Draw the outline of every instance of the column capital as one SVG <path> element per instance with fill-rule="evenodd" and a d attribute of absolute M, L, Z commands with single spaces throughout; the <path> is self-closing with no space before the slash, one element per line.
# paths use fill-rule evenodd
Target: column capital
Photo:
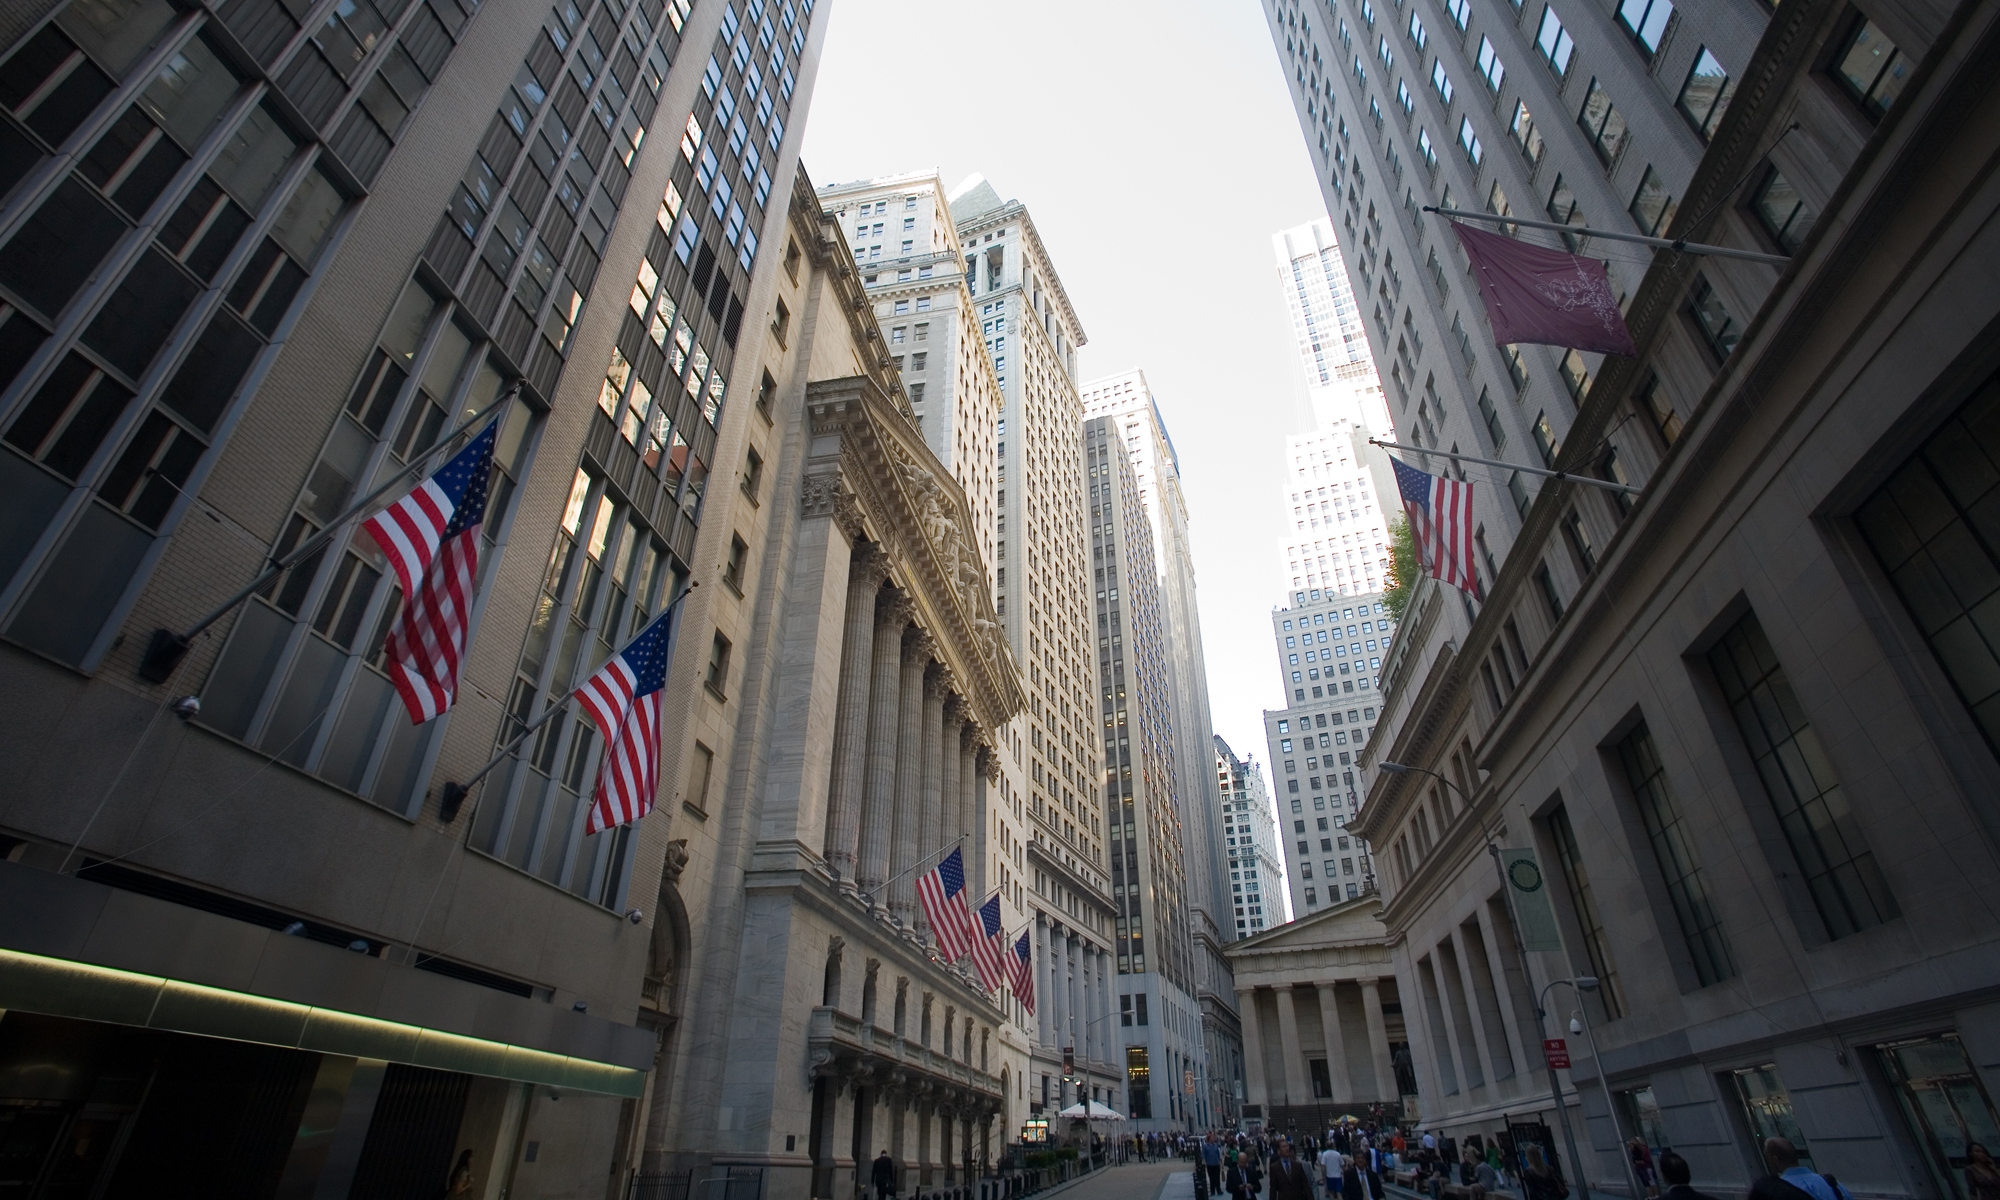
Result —
<path fill-rule="evenodd" d="M 928 662 L 936 645 L 935 637 L 922 627 L 918 627 L 904 636 L 902 649 L 905 662 Z"/>
<path fill-rule="evenodd" d="M 898 588 L 878 604 L 877 613 L 878 625 L 885 626 L 893 630 L 908 624 L 914 612 L 914 603 L 908 593 Z"/>
<path fill-rule="evenodd" d="M 892 568 L 890 557 L 879 542 L 864 541 L 855 548 L 850 565 L 850 586 L 856 586 L 866 589 L 878 589 L 887 579 Z"/>

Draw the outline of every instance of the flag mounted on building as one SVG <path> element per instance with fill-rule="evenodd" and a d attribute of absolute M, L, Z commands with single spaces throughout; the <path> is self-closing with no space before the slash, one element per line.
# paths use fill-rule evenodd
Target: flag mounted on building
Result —
<path fill-rule="evenodd" d="M 1472 502 L 1472 485 L 1444 475 L 1434 476 L 1392 458 L 1394 472 L 1419 558 L 1428 574 L 1478 597 L 1479 591 L 1472 550 L 1475 521 Z"/>
<path fill-rule="evenodd" d="M 975 967 L 987 990 L 996 991 L 1007 982 L 1007 973 L 1002 961 L 1006 951 L 999 893 L 996 891 L 975 913 L 975 935 L 971 952 Z"/>
<path fill-rule="evenodd" d="M 1632 357 L 1637 352 L 1602 262 L 1453 222 L 1454 230 L 1473 267 L 1497 345 L 1525 343 L 1549 345 Z"/>
<path fill-rule="evenodd" d="M 416 725 L 447 712 L 454 699 L 476 587 L 480 532 L 487 506 L 498 425 L 497 419 L 428 479 L 362 524 L 385 554 L 402 587 L 404 603 L 385 640 L 386 670 Z"/>
<path fill-rule="evenodd" d="M 967 905 L 963 859 L 960 850 L 955 847 L 939 864 L 919 877 L 916 892 L 944 962 L 955 962 L 970 953 L 975 939 L 974 923 Z"/>
<path fill-rule="evenodd" d="M 574 695 L 606 741 L 585 833 L 593 833 L 639 820 L 653 809 L 657 788 L 664 683 L 670 672 L 677 604 L 672 604 L 582 684 Z"/>
<path fill-rule="evenodd" d="M 1032 960 L 1031 927 L 1024 927 L 1009 956 L 1010 977 L 1015 993 L 1029 1014 L 1033 1015 L 1036 1007 L 1035 998 L 1034 972 Z"/>

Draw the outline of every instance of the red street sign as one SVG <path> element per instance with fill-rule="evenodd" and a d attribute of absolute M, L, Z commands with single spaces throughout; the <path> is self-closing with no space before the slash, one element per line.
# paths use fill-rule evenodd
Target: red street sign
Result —
<path fill-rule="evenodd" d="M 1545 1039 L 1543 1044 L 1548 1066 L 1552 1069 L 1569 1069 L 1571 1064 L 1565 1040 L 1560 1038 Z"/>

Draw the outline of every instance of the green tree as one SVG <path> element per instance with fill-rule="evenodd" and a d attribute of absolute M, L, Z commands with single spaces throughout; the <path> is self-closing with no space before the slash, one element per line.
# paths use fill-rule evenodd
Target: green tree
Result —
<path fill-rule="evenodd" d="M 1423 572 L 1411 529 L 1406 519 L 1399 518 L 1391 525 L 1391 560 L 1388 575 L 1390 585 L 1384 597 L 1384 602 L 1394 620 L 1402 622 L 1416 583 Z"/>

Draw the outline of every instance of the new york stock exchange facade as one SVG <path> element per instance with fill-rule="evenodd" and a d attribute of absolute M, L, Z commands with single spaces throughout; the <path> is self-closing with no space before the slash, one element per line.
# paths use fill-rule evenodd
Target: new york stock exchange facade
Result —
<path fill-rule="evenodd" d="M 713 770 L 703 805 L 684 804 L 675 824 L 640 1022 L 661 1031 L 661 1050 L 642 1115 L 642 1176 L 703 1178 L 760 1167 L 767 1196 L 849 1196 L 865 1183 L 868 1164 L 885 1147 L 899 1164 L 904 1191 L 965 1188 L 991 1167 L 1025 1103 L 1018 1097 L 1029 1046 L 1025 1010 L 1009 992 L 987 993 L 966 965 L 941 963 L 915 900 L 915 880 L 955 843 L 964 849 L 969 894 L 982 898 L 999 769 L 997 732 L 1024 701 L 1015 666 L 1001 636 L 963 492 L 930 451 L 902 393 L 839 232 L 802 180 L 793 193 L 791 235 L 802 253 L 778 288 L 797 332 L 766 351 L 790 376 L 770 405 L 773 490 L 762 510 L 757 569 L 747 573 L 748 642 L 739 647 L 729 723 L 693 713 L 694 775 Z M 693 626 L 682 633 L 681 654 L 703 650 Z"/>

